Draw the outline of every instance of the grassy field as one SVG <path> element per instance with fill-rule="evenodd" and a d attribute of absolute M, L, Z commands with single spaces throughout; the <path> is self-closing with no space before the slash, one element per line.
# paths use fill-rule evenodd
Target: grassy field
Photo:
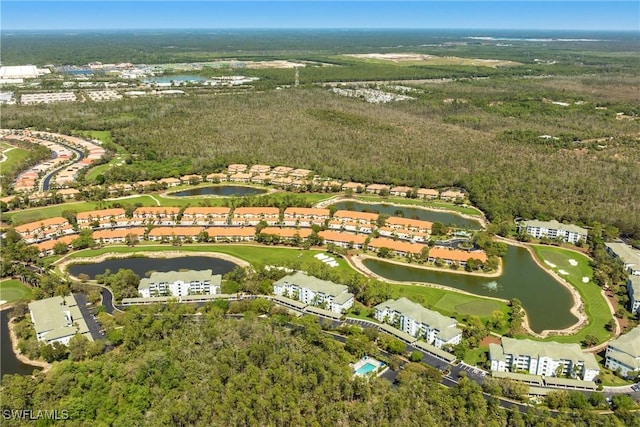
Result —
<path fill-rule="evenodd" d="M 553 270 L 570 283 L 579 293 L 584 303 L 584 309 L 589 319 L 589 324 L 576 334 L 565 336 L 555 336 L 545 339 L 562 342 L 572 342 L 579 343 L 588 335 L 592 335 L 598 338 L 598 342 L 602 342 L 611 337 L 611 333 L 605 329 L 605 325 L 612 317 L 609 307 L 598 286 L 591 281 L 593 273 L 587 257 L 577 252 L 556 247 L 537 245 L 531 245 L 537 258 L 541 260 L 545 268 Z M 547 261 L 556 266 L 554 268 L 543 261 Z M 587 283 L 582 282 L 585 277 L 590 279 Z M 576 265 L 571 265 L 570 260 L 574 260 Z M 560 274 L 560 269 L 569 274 Z"/>
<path fill-rule="evenodd" d="M 26 160 L 29 156 L 29 151 L 24 149 L 10 146 L 7 144 L 2 144 L 0 149 L 6 157 L 6 160 L 0 163 L 0 169 L 6 174 L 10 174 Z"/>
<path fill-rule="evenodd" d="M 455 316 L 460 320 L 466 315 L 477 316 L 483 320 L 489 319 L 495 310 L 501 311 L 508 317 L 509 309 L 506 303 L 499 301 L 425 286 L 407 285 L 399 285 L 393 284 L 393 297 L 396 298 L 404 296 L 429 308 L 434 309 L 448 316 Z"/>
<path fill-rule="evenodd" d="M 22 210 L 16 212 L 3 214 L 5 220 L 10 221 L 14 226 L 54 217 L 61 216 L 63 211 L 67 211 L 80 212 L 98 209 L 99 202 L 73 202 L 64 204 L 33 208 Z"/>
<path fill-rule="evenodd" d="M 9 279 L 11 280 L 4 280 L 0 281 L 0 301 L 11 302 L 21 300 L 32 300 L 32 293 L 31 289 L 18 280 Z"/>

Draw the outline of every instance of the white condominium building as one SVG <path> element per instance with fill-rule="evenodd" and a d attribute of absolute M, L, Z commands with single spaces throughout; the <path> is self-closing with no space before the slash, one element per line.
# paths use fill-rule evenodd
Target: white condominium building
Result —
<path fill-rule="evenodd" d="M 301 272 L 297 272 L 281 279 L 274 283 L 274 294 L 287 297 L 298 300 L 306 304 L 322 307 L 333 312 L 340 313 L 347 310 L 353 306 L 354 300 L 354 295 L 348 292 L 348 286 L 337 284 L 333 282 L 319 279 Z"/>
<path fill-rule="evenodd" d="M 437 312 L 428 309 L 403 297 L 397 300 L 389 300 L 380 304 L 375 307 L 375 318 L 380 321 L 394 325 L 399 329 L 415 337 L 422 338 L 435 347 L 440 348 L 445 345 L 454 345 L 460 343 L 462 336 L 462 331 L 457 328 L 457 320 L 444 316 Z"/>
<path fill-rule="evenodd" d="M 181 272 L 153 272 L 150 277 L 141 279 L 138 289 L 143 298 L 147 298 L 153 296 L 164 296 L 168 295 L 176 297 L 197 294 L 205 294 L 212 295 L 220 293 L 222 275 L 213 275 L 211 269 L 198 271 L 192 270 Z"/>
<path fill-rule="evenodd" d="M 558 238 L 569 243 L 575 243 L 579 241 L 585 241 L 589 232 L 585 229 L 572 224 L 562 224 L 555 220 L 547 221 L 529 220 L 531 221 L 524 221 L 519 224 L 519 229 L 536 238 L 542 238 L 544 237 L 552 239 Z"/>
<path fill-rule="evenodd" d="M 502 345 L 490 344 L 489 351 L 492 371 L 511 372 L 525 372 L 530 374 L 554 377 L 565 375 L 572 378 L 577 378 L 587 381 L 594 381 L 600 370 L 599 366 L 593 354 L 582 352 L 578 344 L 565 344 L 554 342 L 539 342 L 526 339 L 521 340 L 502 337 Z"/>
<path fill-rule="evenodd" d="M 605 366 L 614 371 L 620 371 L 620 374 L 625 377 L 630 375 L 640 373 L 640 326 L 637 326 L 629 332 L 610 342 L 607 347 L 605 358 Z"/>

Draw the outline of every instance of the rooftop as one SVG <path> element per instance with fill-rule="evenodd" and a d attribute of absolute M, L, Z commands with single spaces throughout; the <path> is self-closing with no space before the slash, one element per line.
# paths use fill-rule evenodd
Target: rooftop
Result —
<path fill-rule="evenodd" d="M 405 297 L 403 297 L 396 300 L 391 299 L 376 306 L 375 308 L 382 311 L 388 308 L 389 309 L 398 312 L 407 317 L 409 317 L 415 321 L 428 325 L 432 328 L 442 331 L 447 328 L 457 325 L 457 321 L 455 319 L 444 316 L 437 312 L 427 309 L 421 305 L 414 302 Z"/>
<path fill-rule="evenodd" d="M 333 282 L 319 279 L 299 271 L 291 275 L 286 276 L 276 282 L 275 285 L 293 284 L 301 288 L 304 288 L 316 292 L 322 293 L 336 297 L 341 294 L 348 292 L 348 286 L 337 284 Z"/>
<path fill-rule="evenodd" d="M 586 369 L 599 369 L 599 366 L 593 354 L 583 352 L 578 344 L 567 344 L 550 341 L 546 342 L 533 341 L 528 339 L 514 339 L 506 337 L 502 337 L 502 347 L 504 354 L 521 355 L 528 355 L 532 357 L 548 357 L 554 360 L 562 360 L 583 361 Z"/>
<path fill-rule="evenodd" d="M 28 305 L 34 325 L 37 334 L 44 334 L 44 338 L 48 341 L 74 335 L 78 333 L 86 335 L 89 340 L 93 340 L 74 296 L 71 295 L 62 297 L 58 296 L 33 302 Z"/>

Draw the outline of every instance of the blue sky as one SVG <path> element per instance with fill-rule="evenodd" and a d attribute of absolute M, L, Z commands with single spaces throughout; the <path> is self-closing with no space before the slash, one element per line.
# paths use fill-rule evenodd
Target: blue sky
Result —
<path fill-rule="evenodd" d="M 0 6 L 2 30 L 99 29 L 278 28 L 393 28 L 508 29 L 598 30 L 623 30 L 640 31 L 640 1 L 456 1 L 308 1 L 178 1 L 40 1 L 2 0 Z"/>

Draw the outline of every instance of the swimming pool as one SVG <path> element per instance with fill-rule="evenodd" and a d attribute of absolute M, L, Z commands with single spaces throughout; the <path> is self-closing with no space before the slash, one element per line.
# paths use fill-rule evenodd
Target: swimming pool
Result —
<path fill-rule="evenodd" d="M 364 365 L 359 368 L 355 371 L 356 374 L 361 376 L 365 375 L 370 372 L 376 370 L 377 366 L 371 363 L 365 363 Z"/>

